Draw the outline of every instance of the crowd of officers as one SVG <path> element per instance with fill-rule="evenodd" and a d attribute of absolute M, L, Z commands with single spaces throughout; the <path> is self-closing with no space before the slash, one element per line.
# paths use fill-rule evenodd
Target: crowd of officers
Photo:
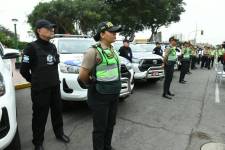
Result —
<path fill-rule="evenodd" d="M 90 46 L 85 55 L 80 69 L 78 82 L 82 88 L 88 88 L 88 105 L 92 111 L 93 117 L 93 130 L 92 134 L 93 150 L 114 150 L 111 144 L 114 128 L 116 122 L 117 108 L 118 100 L 121 88 L 120 71 L 120 64 L 119 55 L 112 45 L 116 40 L 116 33 L 121 31 L 121 26 L 115 26 L 110 22 L 103 22 L 98 25 L 96 34 L 94 37 L 96 44 Z M 70 137 L 64 134 L 62 111 L 62 106 L 60 96 L 60 83 L 58 71 L 58 65 L 60 61 L 55 45 L 49 41 L 54 37 L 54 31 L 55 25 L 44 19 L 36 21 L 35 32 L 37 40 L 28 44 L 24 51 L 20 73 L 26 80 L 32 84 L 31 90 L 32 106 L 33 113 L 32 116 L 32 125 L 34 150 L 44 150 L 43 146 L 45 129 L 49 111 L 51 112 L 51 121 L 56 139 L 64 143 L 70 143 Z M 182 55 L 178 58 L 181 63 L 180 83 L 184 84 L 186 81 L 184 80 L 185 74 L 190 73 L 189 68 L 196 69 L 195 65 L 201 58 L 201 68 L 205 67 L 209 69 L 212 67 L 215 57 L 223 63 L 224 45 L 223 44 L 223 49 L 216 50 L 210 47 L 204 47 L 204 49 L 196 48 L 188 42 L 185 42 L 181 48 Z M 171 99 L 171 96 L 176 96 L 170 91 L 170 87 L 173 77 L 174 67 L 177 62 L 177 40 L 173 37 L 169 39 L 170 45 L 165 51 L 164 62 L 165 76 L 163 97 Z M 128 41 L 124 41 L 124 46 L 120 48 L 120 52 L 127 50 L 125 54 L 132 58 L 132 53 L 128 46 Z M 158 51 L 161 56 L 163 51 Z M 160 50 L 159 46 L 155 51 Z"/>
<path fill-rule="evenodd" d="M 185 77 L 186 74 L 191 74 L 190 69 L 197 69 L 196 64 L 200 64 L 200 68 L 203 69 L 205 68 L 210 70 L 214 65 L 214 61 L 216 60 L 217 61 L 225 66 L 225 55 L 225 41 L 222 45 L 218 45 L 217 47 L 208 46 L 204 46 L 203 48 L 196 46 L 192 45 L 190 42 L 186 42 L 182 43 L 179 47 L 177 44 L 177 39 L 173 38 L 172 36 L 169 40 L 170 44 L 165 50 L 165 55 L 163 56 L 164 62 L 165 78 L 164 82 L 163 97 L 168 99 L 172 99 L 172 96 L 176 96 L 170 92 L 170 86 L 172 81 L 174 69 L 174 67 L 177 63 L 178 61 L 178 70 L 180 70 L 180 74 L 179 83 L 184 84 L 186 84 Z M 177 55 L 177 52 L 181 52 L 181 55 Z M 223 66 L 224 70 L 225 72 L 225 67 L 224 68 Z"/>

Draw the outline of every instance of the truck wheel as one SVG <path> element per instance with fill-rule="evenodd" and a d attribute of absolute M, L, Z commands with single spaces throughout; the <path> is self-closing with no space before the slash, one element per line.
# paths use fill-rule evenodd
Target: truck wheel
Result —
<path fill-rule="evenodd" d="M 16 133 L 11 143 L 10 144 L 5 150 L 21 150 L 20 136 L 19 135 L 18 129 L 17 129 Z"/>

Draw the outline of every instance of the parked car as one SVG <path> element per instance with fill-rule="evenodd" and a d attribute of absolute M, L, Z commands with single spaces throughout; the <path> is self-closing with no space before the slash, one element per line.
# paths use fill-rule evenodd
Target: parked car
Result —
<path fill-rule="evenodd" d="M 55 37 L 52 41 L 56 46 L 60 55 L 59 74 L 60 79 L 61 83 L 60 85 L 61 97 L 63 100 L 70 101 L 86 101 L 87 99 L 87 91 L 86 89 L 82 89 L 77 81 L 78 75 L 79 75 L 79 71 L 83 58 L 83 56 L 85 52 L 91 45 L 95 44 L 95 41 L 87 36 L 63 35 L 55 35 Z M 132 91 L 134 86 L 133 77 L 134 71 L 129 62 L 123 59 L 122 58 L 121 70 L 121 74 L 122 88 L 120 94 L 120 98 L 124 98 L 130 95 Z"/>
<path fill-rule="evenodd" d="M 157 81 L 162 78 L 164 77 L 164 70 L 162 64 L 163 64 L 163 60 L 162 57 L 155 54 L 152 54 L 152 50 L 150 49 L 146 49 L 142 48 L 139 44 L 136 44 L 130 43 L 130 47 L 132 51 L 133 54 L 132 65 L 133 68 L 135 73 L 134 74 L 134 79 L 144 79 L 152 81 Z M 119 49 L 122 45 L 122 43 L 123 42 L 119 41 L 114 44 L 115 48 L 115 49 L 119 50 Z"/>
<path fill-rule="evenodd" d="M 15 90 L 14 86 L 12 82 L 12 67 L 10 58 L 11 59 L 16 58 L 19 56 L 17 52 L 14 52 L 5 50 L 1 43 L 0 44 L 0 94 L 0 149 L 13 150 L 20 150 L 21 148 L 20 143 L 20 139 L 19 135 L 17 122 L 16 117 L 16 107 L 15 94 Z"/>

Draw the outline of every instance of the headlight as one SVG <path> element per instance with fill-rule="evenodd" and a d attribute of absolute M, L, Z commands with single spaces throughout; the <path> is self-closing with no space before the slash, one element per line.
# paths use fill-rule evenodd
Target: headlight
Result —
<path fill-rule="evenodd" d="M 132 69 L 132 64 L 131 63 L 127 63 L 126 66 L 128 70 Z"/>
<path fill-rule="evenodd" d="M 134 63 L 140 63 L 141 60 L 136 58 L 133 58 L 132 61 Z"/>
<path fill-rule="evenodd" d="M 60 71 L 64 73 L 70 73 L 79 74 L 79 71 L 80 67 L 78 66 L 73 66 L 64 64 L 60 64 Z"/>
<path fill-rule="evenodd" d="M 5 93 L 5 86 L 4 79 L 1 73 L 0 74 L 0 96 L 3 96 Z"/>

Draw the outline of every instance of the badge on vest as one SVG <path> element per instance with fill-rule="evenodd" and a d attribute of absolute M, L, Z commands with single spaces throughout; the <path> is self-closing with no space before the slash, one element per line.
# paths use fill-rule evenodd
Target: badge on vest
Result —
<path fill-rule="evenodd" d="M 54 63 L 54 57 L 53 56 L 49 54 L 47 57 L 47 64 L 49 65 L 53 65 Z"/>

